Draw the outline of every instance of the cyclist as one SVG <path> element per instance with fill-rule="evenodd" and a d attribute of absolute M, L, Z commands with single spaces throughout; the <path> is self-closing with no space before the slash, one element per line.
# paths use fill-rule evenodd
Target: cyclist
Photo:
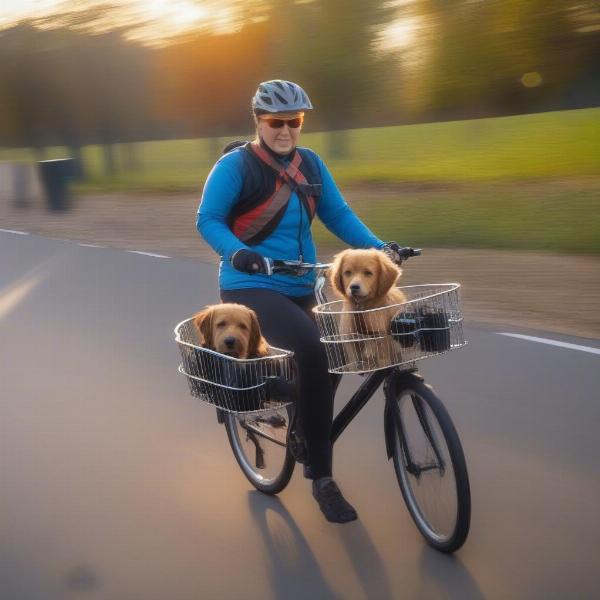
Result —
<path fill-rule="evenodd" d="M 329 171 L 319 156 L 311 150 L 297 146 L 305 114 L 314 108 L 305 91 L 296 83 L 280 80 L 261 82 L 252 100 L 256 139 L 246 144 L 233 144 L 215 164 L 206 181 L 197 215 L 197 230 L 221 258 L 219 280 L 221 301 L 244 304 L 256 312 L 264 335 L 270 344 L 293 351 L 298 365 L 299 391 L 298 414 L 307 448 L 305 476 L 313 480 L 313 494 L 328 521 L 341 523 L 357 519 L 356 511 L 345 499 L 332 477 L 332 447 L 330 439 L 334 399 L 334 379 L 329 376 L 327 360 L 311 310 L 317 301 L 312 291 L 315 277 L 312 271 L 301 277 L 270 273 L 270 264 L 264 257 L 316 262 L 316 251 L 311 234 L 311 221 L 315 215 L 338 237 L 353 248 L 380 248 L 398 260 L 400 248 L 395 242 L 385 243 L 372 233 L 345 202 Z"/>

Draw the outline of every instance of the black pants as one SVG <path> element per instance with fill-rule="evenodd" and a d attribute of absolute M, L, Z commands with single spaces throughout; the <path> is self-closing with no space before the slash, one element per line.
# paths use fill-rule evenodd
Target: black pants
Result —
<path fill-rule="evenodd" d="M 298 415 L 307 444 L 309 462 L 315 478 L 331 475 L 332 465 L 332 446 L 330 440 L 334 395 L 334 379 L 328 372 L 328 365 L 325 350 L 319 340 L 319 333 L 311 311 L 316 302 L 314 294 L 300 297 L 290 297 L 267 289 L 254 288 L 234 290 L 221 290 L 221 301 L 243 304 L 256 312 L 263 335 L 271 345 L 293 351 L 297 362 L 299 377 Z"/>

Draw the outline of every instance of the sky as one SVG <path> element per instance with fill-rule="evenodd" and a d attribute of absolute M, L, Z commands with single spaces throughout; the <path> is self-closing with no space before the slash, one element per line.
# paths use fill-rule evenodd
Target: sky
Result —
<path fill-rule="evenodd" d="M 223 0 L 108 0 L 115 4 L 125 4 L 132 21 L 147 19 L 147 24 L 140 28 L 133 37 L 141 39 L 157 39 L 188 32 L 203 26 L 209 26 L 214 29 L 223 30 L 232 23 L 234 15 L 232 4 Z M 44 17 L 60 11 L 67 7 L 81 7 L 86 1 L 60 0 L 0 0 L 0 27 L 8 25 L 20 19 L 36 17 Z M 382 45 L 387 48 L 408 46 L 413 38 L 414 26 L 414 19 L 407 18 L 390 24 L 386 31 L 385 38 Z M 90 4 L 95 4 L 98 0 L 86 0 Z"/>
<path fill-rule="evenodd" d="M 56 0 L 4 0 L 0 5 L 0 24 L 4 24 L 12 22 L 20 18 L 47 14 L 53 11 L 60 2 Z"/>

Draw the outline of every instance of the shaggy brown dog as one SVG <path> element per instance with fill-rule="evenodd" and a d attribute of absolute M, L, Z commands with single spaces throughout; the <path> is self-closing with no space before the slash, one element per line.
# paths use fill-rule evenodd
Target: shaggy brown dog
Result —
<path fill-rule="evenodd" d="M 401 269 L 381 251 L 373 249 L 368 250 L 346 250 L 336 255 L 330 273 L 330 282 L 335 291 L 344 299 L 343 308 L 344 313 L 339 321 L 340 333 L 351 339 L 362 339 L 359 343 L 346 344 L 350 360 L 358 360 L 373 364 L 374 368 L 392 360 L 391 354 L 397 350 L 389 336 L 391 319 L 399 310 L 399 306 L 393 306 L 389 309 L 375 310 L 385 306 L 401 304 L 407 300 L 404 294 L 394 286 L 401 273 Z M 361 341 L 365 338 L 380 338 L 367 341 Z"/>
<path fill-rule="evenodd" d="M 239 304 L 229 303 L 211 305 L 194 315 L 194 322 L 199 332 L 202 346 L 236 358 L 256 358 L 268 355 L 268 345 L 261 333 L 256 313 L 247 307 Z"/>

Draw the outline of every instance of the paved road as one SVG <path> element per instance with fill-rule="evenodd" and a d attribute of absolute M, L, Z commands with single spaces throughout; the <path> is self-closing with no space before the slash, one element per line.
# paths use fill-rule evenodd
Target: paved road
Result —
<path fill-rule="evenodd" d="M 252 491 L 237 468 L 212 411 L 189 396 L 184 379 L 177 374 L 178 352 L 172 338 L 173 325 L 205 304 L 217 300 L 214 267 L 191 260 L 174 260 L 0 232 L 0 597 L 4 600 L 104 599 L 113 600 L 190 600 L 200 598 L 512 598 L 598 598 L 600 477 L 598 467 L 600 355 L 497 335 L 497 329 L 467 327 L 470 347 L 423 363 L 422 372 L 446 400 L 463 440 L 471 475 L 473 503 L 472 533 L 463 549 L 454 557 L 442 556 L 425 546 L 406 512 L 383 446 L 381 396 L 376 396 L 342 437 L 336 450 L 335 471 L 343 490 L 359 511 L 360 521 L 342 526 L 328 524 L 322 517 L 299 470 L 288 488 L 275 500 Z M 535 334 L 598 348 L 600 342 Z M 357 382 L 350 376 L 343 382 L 342 395 Z"/>

